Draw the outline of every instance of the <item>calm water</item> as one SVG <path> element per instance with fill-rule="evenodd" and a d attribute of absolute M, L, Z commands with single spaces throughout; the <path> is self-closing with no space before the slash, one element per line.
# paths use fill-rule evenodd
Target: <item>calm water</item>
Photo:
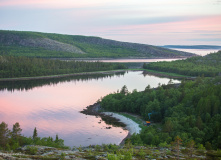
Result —
<path fill-rule="evenodd" d="M 171 48 L 172 49 L 182 51 L 193 53 L 194 53 L 201 56 L 205 56 L 205 55 L 219 51 L 220 50 L 210 49 L 185 49 Z"/>
<path fill-rule="evenodd" d="M 137 72 L 130 72 L 120 75 L 91 78 L 83 78 L 63 80 L 53 80 L 45 82 L 37 81 L 28 81 L 16 83 L 12 82 L 8 83 L 0 83 L 0 122 L 5 120 L 11 130 L 13 123 L 19 122 L 23 130 L 22 133 L 26 136 L 32 136 L 34 127 L 37 127 L 39 137 L 45 137 L 59 135 L 59 138 L 65 139 L 65 145 L 71 146 L 87 146 L 93 144 L 114 143 L 119 144 L 128 132 L 118 127 L 112 127 L 112 129 L 106 129 L 107 125 L 103 122 L 99 123 L 100 119 L 93 116 L 89 116 L 79 113 L 81 110 L 94 103 L 100 98 L 112 92 L 115 92 L 125 84 L 131 92 L 134 88 L 141 92 L 148 84 L 152 87 L 158 86 L 158 83 L 167 84 L 170 79 L 164 78 L 160 78 L 153 76 L 144 76 L 141 71 Z M 176 83 L 180 81 L 176 80 L 172 81 Z"/>
<path fill-rule="evenodd" d="M 101 60 L 99 61 L 106 62 L 141 62 L 139 63 L 146 62 L 156 62 L 165 61 L 169 61 L 180 60 L 176 58 L 173 59 L 113 59 L 105 60 Z"/>

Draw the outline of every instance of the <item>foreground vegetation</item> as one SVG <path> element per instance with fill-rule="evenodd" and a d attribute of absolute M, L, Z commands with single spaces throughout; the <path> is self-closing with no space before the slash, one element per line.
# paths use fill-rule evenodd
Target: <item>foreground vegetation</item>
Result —
<path fill-rule="evenodd" d="M 84 159 L 117 160 L 147 159 L 177 159 L 181 158 L 190 159 L 212 159 L 221 157 L 221 150 L 214 151 L 207 151 L 202 147 L 196 148 L 193 140 L 186 144 L 187 147 L 183 147 L 181 138 L 177 136 L 171 144 L 162 144 L 157 147 L 153 147 L 148 145 L 138 146 L 133 146 L 128 139 L 126 145 L 120 146 L 113 144 L 107 144 L 99 145 L 84 147 L 75 147 L 71 150 L 69 147 L 65 147 L 62 139 L 59 139 L 57 135 L 54 141 L 52 137 L 44 138 L 39 138 L 37 134 L 37 128 L 34 129 L 33 136 L 28 138 L 21 135 L 22 128 L 21 130 L 19 123 L 15 123 L 11 132 L 8 128 L 8 126 L 4 121 L 0 125 L 0 158 L 7 159 L 15 159 L 13 158 L 22 159 L 26 158 L 31 159 L 79 159 L 83 158 Z"/>
<path fill-rule="evenodd" d="M 8 152 L 4 151 L 4 153 L 0 151 L 0 158 L 7 159 L 46 159 L 50 160 L 65 159 L 77 159 L 81 160 L 85 159 L 92 160 L 126 160 L 159 159 L 220 159 L 221 155 L 221 150 L 216 150 L 218 151 L 213 150 L 207 151 L 203 149 L 199 149 L 195 148 L 192 144 L 188 147 L 183 147 L 181 142 L 180 144 L 177 138 L 170 146 L 165 147 L 137 146 L 132 145 L 129 141 L 123 146 L 118 146 L 114 144 L 106 144 L 93 146 L 83 147 L 75 147 L 71 150 L 72 149 L 59 149 L 52 147 L 45 147 L 37 145 L 27 145 L 16 150 L 16 152 Z M 18 151 L 20 153 L 15 153 Z"/>
<path fill-rule="evenodd" d="M 97 62 L 75 61 L 69 61 L 53 60 L 49 59 L 33 58 L 24 57 L 4 56 L 0 56 L 0 78 L 5 78 L 24 77 L 45 76 L 51 75 L 68 74 L 97 71 L 103 71 L 120 69 L 124 69 L 127 67 L 123 65 L 118 63 L 104 63 L 97 61 Z"/>
<path fill-rule="evenodd" d="M 8 126 L 9 125 L 4 122 L 3 121 L 0 125 L 0 150 L 5 150 L 9 151 L 11 150 L 15 150 L 22 146 L 27 145 L 38 145 L 54 147 L 59 148 L 69 148 L 64 146 L 64 142 L 63 140 L 58 138 L 58 135 L 56 135 L 56 139 L 54 141 L 52 137 L 45 138 L 47 137 L 43 138 L 38 137 L 37 129 L 35 128 L 33 132 L 33 136 L 31 137 L 26 137 L 21 134 L 22 130 L 20 127 L 20 125 L 18 122 L 14 124 L 12 130 L 9 130 Z"/>
<path fill-rule="evenodd" d="M 165 146 L 171 143 L 178 135 L 182 140 L 182 142 L 185 146 L 193 140 L 196 145 L 201 148 L 205 147 L 207 149 L 221 149 L 221 98 L 221 77 L 217 77 L 213 79 L 199 78 L 195 81 L 183 81 L 179 86 L 171 84 L 169 85 L 161 85 L 155 89 L 151 89 L 148 85 L 143 92 L 137 92 L 135 89 L 132 93 L 128 92 L 126 85 L 123 87 L 120 92 L 107 95 L 101 101 L 101 106 L 105 109 L 111 111 L 135 113 L 141 115 L 146 120 L 151 120 L 155 124 L 145 129 L 138 135 L 133 135 L 131 138 L 132 143 L 138 145 L 144 145 Z"/>
<path fill-rule="evenodd" d="M 201 76 L 203 75 L 209 77 L 213 77 L 218 75 L 221 74 L 221 51 L 220 51 L 216 53 L 212 53 L 206 56 L 202 57 L 199 56 L 186 59 L 187 60 L 180 60 L 169 62 L 160 62 L 144 64 L 142 68 L 147 69 L 159 71 L 170 73 L 174 73 L 182 75 L 191 76 Z"/>

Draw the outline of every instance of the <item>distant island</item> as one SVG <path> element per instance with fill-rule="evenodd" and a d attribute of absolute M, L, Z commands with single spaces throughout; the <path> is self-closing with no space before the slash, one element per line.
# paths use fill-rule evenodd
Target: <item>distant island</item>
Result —
<path fill-rule="evenodd" d="M 177 58 L 190 57 L 196 55 L 191 53 L 180 51 L 178 51 L 160 47 L 144 44 L 133 43 L 123 42 L 113 40 L 105 39 L 98 37 L 75 35 L 66 35 L 51 33 L 30 32 L 26 31 L 12 31 L 0 30 L 0 55 L 19 56 L 35 57 L 46 58 Z"/>
<path fill-rule="evenodd" d="M 165 45 L 160 47 L 167 48 L 182 49 L 216 49 L 221 50 L 221 46 L 211 45 Z"/>

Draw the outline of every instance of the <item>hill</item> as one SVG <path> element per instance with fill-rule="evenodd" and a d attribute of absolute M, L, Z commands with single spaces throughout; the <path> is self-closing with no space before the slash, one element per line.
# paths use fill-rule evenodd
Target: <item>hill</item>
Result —
<path fill-rule="evenodd" d="M 200 56 L 188 58 L 185 60 L 179 60 L 171 62 L 160 62 L 145 64 L 143 66 L 144 69 L 147 69 L 159 71 L 173 73 L 190 76 L 202 76 L 202 75 L 210 77 L 213 76 L 221 75 L 221 51 L 218 52 L 209 54 L 203 57 Z"/>
<path fill-rule="evenodd" d="M 112 112 L 119 112 L 137 114 L 142 116 L 144 120 L 151 121 L 151 126 L 144 128 L 140 134 L 130 136 L 130 139 L 133 144 L 162 146 L 170 145 L 173 140 L 175 140 L 178 135 L 180 140 L 184 144 L 192 143 L 201 148 L 204 146 L 207 150 L 214 149 L 221 149 L 221 143 L 220 135 L 221 131 L 221 110 L 220 106 L 221 102 L 221 77 L 218 76 L 214 78 L 198 78 L 194 81 L 187 81 L 183 80 L 180 84 L 173 85 L 172 82 L 168 85 L 160 85 L 156 88 L 151 89 L 148 85 L 143 92 L 138 92 L 135 90 L 132 92 L 128 92 L 127 87 L 123 86 L 120 92 L 110 94 L 102 98 L 100 105 L 102 109 Z"/>
<path fill-rule="evenodd" d="M 194 54 L 159 47 L 150 45 L 133 43 L 115 41 L 115 40 L 104 39 L 99 37 L 94 37 L 74 35 L 67 35 L 48 33 L 33 32 L 21 31 L 8 31 L 0 30 L 0 55 L 24 56 L 33 57 L 56 58 L 134 58 L 132 57 L 141 58 L 174 58 L 187 57 L 194 56 Z"/>

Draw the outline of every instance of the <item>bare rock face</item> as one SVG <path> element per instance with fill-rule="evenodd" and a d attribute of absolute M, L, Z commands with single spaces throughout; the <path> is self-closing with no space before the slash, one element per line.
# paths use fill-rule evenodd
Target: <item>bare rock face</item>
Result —
<path fill-rule="evenodd" d="M 19 44 L 23 46 L 36 47 L 41 47 L 48 50 L 58 51 L 62 51 L 66 52 L 75 53 L 84 54 L 84 52 L 75 46 L 68 44 L 63 43 L 61 42 L 46 38 L 37 38 L 35 39 L 25 39 L 21 40 Z"/>
<path fill-rule="evenodd" d="M 77 47 L 76 46 L 64 43 L 54 40 L 47 38 L 25 38 L 25 39 L 17 35 L 10 34 L 8 35 L 0 35 L 0 43 L 2 43 L 6 45 L 17 45 L 27 47 L 43 48 L 48 50 L 57 51 L 68 52 L 73 53 L 86 54 L 82 50 Z"/>

